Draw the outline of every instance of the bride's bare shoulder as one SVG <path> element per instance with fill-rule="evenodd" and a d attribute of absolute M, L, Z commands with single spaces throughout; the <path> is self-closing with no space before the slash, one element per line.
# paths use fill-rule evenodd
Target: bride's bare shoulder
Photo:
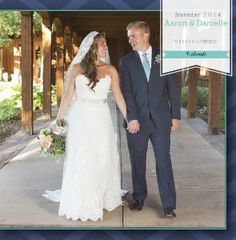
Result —
<path fill-rule="evenodd" d="M 74 64 L 72 68 L 73 71 L 75 75 L 78 75 L 82 73 L 82 69 L 80 64 Z"/>
<path fill-rule="evenodd" d="M 113 65 L 105 63 L 103 66 L 104 66 L 104 70 L 111 72 L 116 71 L 116 69 Z"/>
<path fill-rule="evenodd" d="M 107 72 L 111 74 L 109 75 L 117 74 L 117 69 L 115 68 L 116 67 L 110 64 L 107 64 Z"/>

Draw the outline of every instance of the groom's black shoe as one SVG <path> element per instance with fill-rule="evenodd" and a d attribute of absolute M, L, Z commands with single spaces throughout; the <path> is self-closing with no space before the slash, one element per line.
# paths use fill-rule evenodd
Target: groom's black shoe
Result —
<path fill-rule="evenodd" d="M 169 207 L 165 208 L 164 209 L 164 217 L 168 218 L 172 218 L 176 217 L 176 215 L 173 208 Z"/>
<path fill-rule="evenodd" d="M 142 200 L 135 200 L 135 202 L 133 202 L 133 203 L 129 205 L 130 210 L 136 210 L 141 211 L 143 207 L 144 203 L 144 201 Z"/>

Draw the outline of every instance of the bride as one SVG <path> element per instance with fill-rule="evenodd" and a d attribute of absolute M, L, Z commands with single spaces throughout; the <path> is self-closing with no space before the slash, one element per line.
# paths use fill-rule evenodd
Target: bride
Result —
<path fill-rule="evenodd" d="M 108 93 L 111 88 L 115 100 L 124 118 L 126 119 L 126 105 L 119 86 L 119 80 L 117 70 L 112 65 L 104 63 L 100 59 L 105 57 L 108 53 L 108 49 L 105 37 L 105 33 L 100 33 L 93 31 L 88 34 L 82 41 L 79 51 L 73 60 L 67 72 L 65 80 L 65 90 L 56 119 L 57 122 L 61 119 L 66 116 L 68 123 L 66 151 L 63 171 L 62 186 L 60 194 L 59 216 L 64 216 L 68 219 L 85 221 L 90 220 L 95 221 L 103 218 L 103 209 L 110 211 L 121 205 L 122 203 L 120 190 L 121 188 L 119 156 L 113 127 L 107 100 Z M 58 125 L 57 130 L 61 129 Z"/>

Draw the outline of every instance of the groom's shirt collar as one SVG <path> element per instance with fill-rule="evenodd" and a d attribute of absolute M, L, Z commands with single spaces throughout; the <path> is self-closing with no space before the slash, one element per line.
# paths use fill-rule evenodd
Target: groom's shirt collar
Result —
<path fill-rule="evenodd" d="M 147 53 L 147 57 L 150 65 L 151 67 L 152 57 L 152 47 L 150 44 L 150 46 L 145 52 L 141 51 L 138 51 L 138 53 L 142 63 L 143 63 L 143 53 Z"/>

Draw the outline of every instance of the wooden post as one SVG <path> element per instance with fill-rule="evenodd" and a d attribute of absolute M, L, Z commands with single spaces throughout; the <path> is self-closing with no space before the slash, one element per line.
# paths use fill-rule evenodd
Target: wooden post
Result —
<path fill-rule="evenodd" d="M 12 79 L 11 77 L 13 73 L 13 69 L 14 55 L 13 53 L 14 49 L 13 44 L 11 44 L 9 48 L 8 55 L 8 65 L 9 79 L 13 80 Z"/>
<path fill-rule="evenodd" d="M 218 74 L 219 73 L 210 72 L 209 75 L 209 82 L 208 87 L 209 91 L 208 96 L 208 134 L 212 135 L 213 134 L 219 134 L 220 130 L 220 115 L 221 107 L 220 109 L 221 101 L 221 85 L 222 75 Z"/>
<path fill-rule="evenodd" d="M 72 37 L 72 58 L 75 57 L 76 53 L 77 54 L 79 46 L 81 41 L 79 42 L 77 33 L 75 32 L 73 32 Z"/>
<path fill-rule="evenodd" d="M 57 60 L 56 66 L 57 64 L 56 71 L 56 80 L 57 98 L 57 106 L 61 105 L 60 104 L 63 92 L 64 73 L 64 48 L 63 37 L 61 36 L 57 36 L 56 38 L 57 46 L 57 50 L 56 48 L 57 54 L 56 62 Z"/>
<path fill-rule="evenodd" d="M 72 37 L 70 28 L 67 25 L 64 29 L 64 46 L 65 62 L 64 67 L 65 65 L 65 69 L 66 71 L 69 66 L 72 60 Z"/>
<path fill-rule="evenodd" d="M 193 69 L 190 69 L 189 71 L 188 88 L 188 106 L 187 117 L 190 118 L 195 118 L 196 116 L 197 98 L 197 84 L 198 74 L 199 72 L 197 68 Z"/>
<path fill-rule="evenodd" d="M 42 25 L 42 34 L 43 62 L 43 114 L 46 118 L 50 119 L 51 117 L 51 40 L 52 36 L 50 28 L 50 24 L 44 24 L 45 22 Z"/>
<path fill-rule="evenodd" d="M 37 83 L 37 71 L 36 56 L 36 40 L 34 36 L 33 38 L 33 82 L 36 83 Z"/>
<path fill-rule="evenodd" d="M 22 50 L 21 61 L 22 88 L 22 131 L 27 133 L 31 135 L 33 134 L 33 29 L 32 12 L 21 12 L 21 46 Z"/>

